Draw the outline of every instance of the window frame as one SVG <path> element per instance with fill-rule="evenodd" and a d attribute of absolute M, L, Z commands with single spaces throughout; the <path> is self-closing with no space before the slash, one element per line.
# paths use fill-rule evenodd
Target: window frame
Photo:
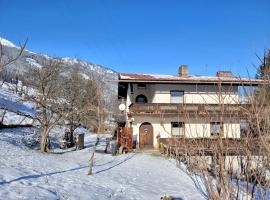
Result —
<path fill-rule="evenodd" d="M 174 137 L 184 137 L 185 135 L 185 122 L 181 121 L 172 121 L 171 124 L 171 136 Z M 179 129 L 178 132 L 178 134 L 172 134 L 174 133 L 173 129 L 177 129 L 175 128 Z M 173 124 L 178 124 L 178 126 L 176 127 L 173 126 Z"/>
<path fill-rule="evenodd" d="M 170 103 L 184 103 L 184 90 L 170 90 Z M 173 102 L 172 99 L 173 96 L 172 95 L 173 92 L 178 92 L 182 94 L 182 95 L 179 96 L 179 100 L 181 101 L 178 102 Z"/>
<path fill-rule="evenodd" d="M 139 104 L 143 104 L 148 103 L 148 99 L 147 96 L 143 95 L 144 94 L 140 94 L 138 95 L 137 95 L 135 99 L 135 103 Z M 141 102 L 137 101 L 140 99 L 138 98 L 144 98 L 145 100 L 145 102 Z"/>
<path fill-rule="evenodd" d="M 213 121 L 211 122 L 210 123 L 210 136 L 212 137 L 216 137 L 220 136 L 223 137 L 223 123 L 218 121 Z M 213 129 L 213 126 L 217 126 L 215 125 L 219 125 L 219 131 L 215 131 L 214 133 Z"/>

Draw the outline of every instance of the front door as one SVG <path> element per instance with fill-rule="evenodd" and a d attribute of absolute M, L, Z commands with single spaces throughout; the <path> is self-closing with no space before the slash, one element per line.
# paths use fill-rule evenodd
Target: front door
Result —
<path fill-rule="evenodd" d="M 149 123 L 143 123 L 140 127 L 139 132 L 140 130 L 139 139 L 139 147 L 142 148 L 153 148 L 153 128 L 151 124 Z"/>

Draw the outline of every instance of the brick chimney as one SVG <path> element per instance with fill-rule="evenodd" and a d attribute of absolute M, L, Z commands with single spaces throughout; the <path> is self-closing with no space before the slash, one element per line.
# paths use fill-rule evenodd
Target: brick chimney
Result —
<path fill-rule="evenodd" d="M 216 74 L 217 77 L 226 77 L 230 78 L 234 76 L 233 75 L 231 71 L 218 71 Z"/>
<path fill-rule="evenodd" d="M 188 66 L 186 65 L 181 65 L 179 68 L 179 73 L 178 71 L 179 77 L 187 77 L 188 75 Z"/>

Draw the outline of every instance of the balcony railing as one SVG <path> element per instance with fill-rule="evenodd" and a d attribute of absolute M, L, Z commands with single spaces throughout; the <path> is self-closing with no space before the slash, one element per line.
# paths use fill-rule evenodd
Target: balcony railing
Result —
<path fill-rule="evenodd" d="M 248 151 L 253 155 L 260 155 L 267 152 L 263 145 L 261 143 L 261 138 L 221 138 L 223 139 L 215 138 L 160 138 L 159 141 L 161 145 L 162 149 L 161 150 L 168 153 L 174 153 L 194 155 L 213 155 L 219 153 L 226 155 L 246 155 Z M 265 138 L 264 140 L 269 146 L 269 138 Z"/>
<path fill-rule="evenodd" d="M 139 104 L 135 103 L 130 106 L 129 110 L 131 115 L 150 114 L 185 114 L 189 113 L 191 114 L 193 113 L 205 115 L 210 114 L 216 113 L 231 114 L 240 114 L 244 112 L 248 109 L 249 105 L 245 104 L 221 104 L 223 105 L 217 104 L 190 104 L 182 103 L 184 104 L 163 103 L 151 103 Z"/>

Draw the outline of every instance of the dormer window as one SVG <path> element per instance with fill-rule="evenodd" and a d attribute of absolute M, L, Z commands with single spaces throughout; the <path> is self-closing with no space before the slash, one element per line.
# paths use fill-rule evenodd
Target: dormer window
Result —
<path fill-rule="evenodd" d="M 146 89 L 146 84 L 144 83 L 138 83 L 137 86 L 138 89 Z"/>

